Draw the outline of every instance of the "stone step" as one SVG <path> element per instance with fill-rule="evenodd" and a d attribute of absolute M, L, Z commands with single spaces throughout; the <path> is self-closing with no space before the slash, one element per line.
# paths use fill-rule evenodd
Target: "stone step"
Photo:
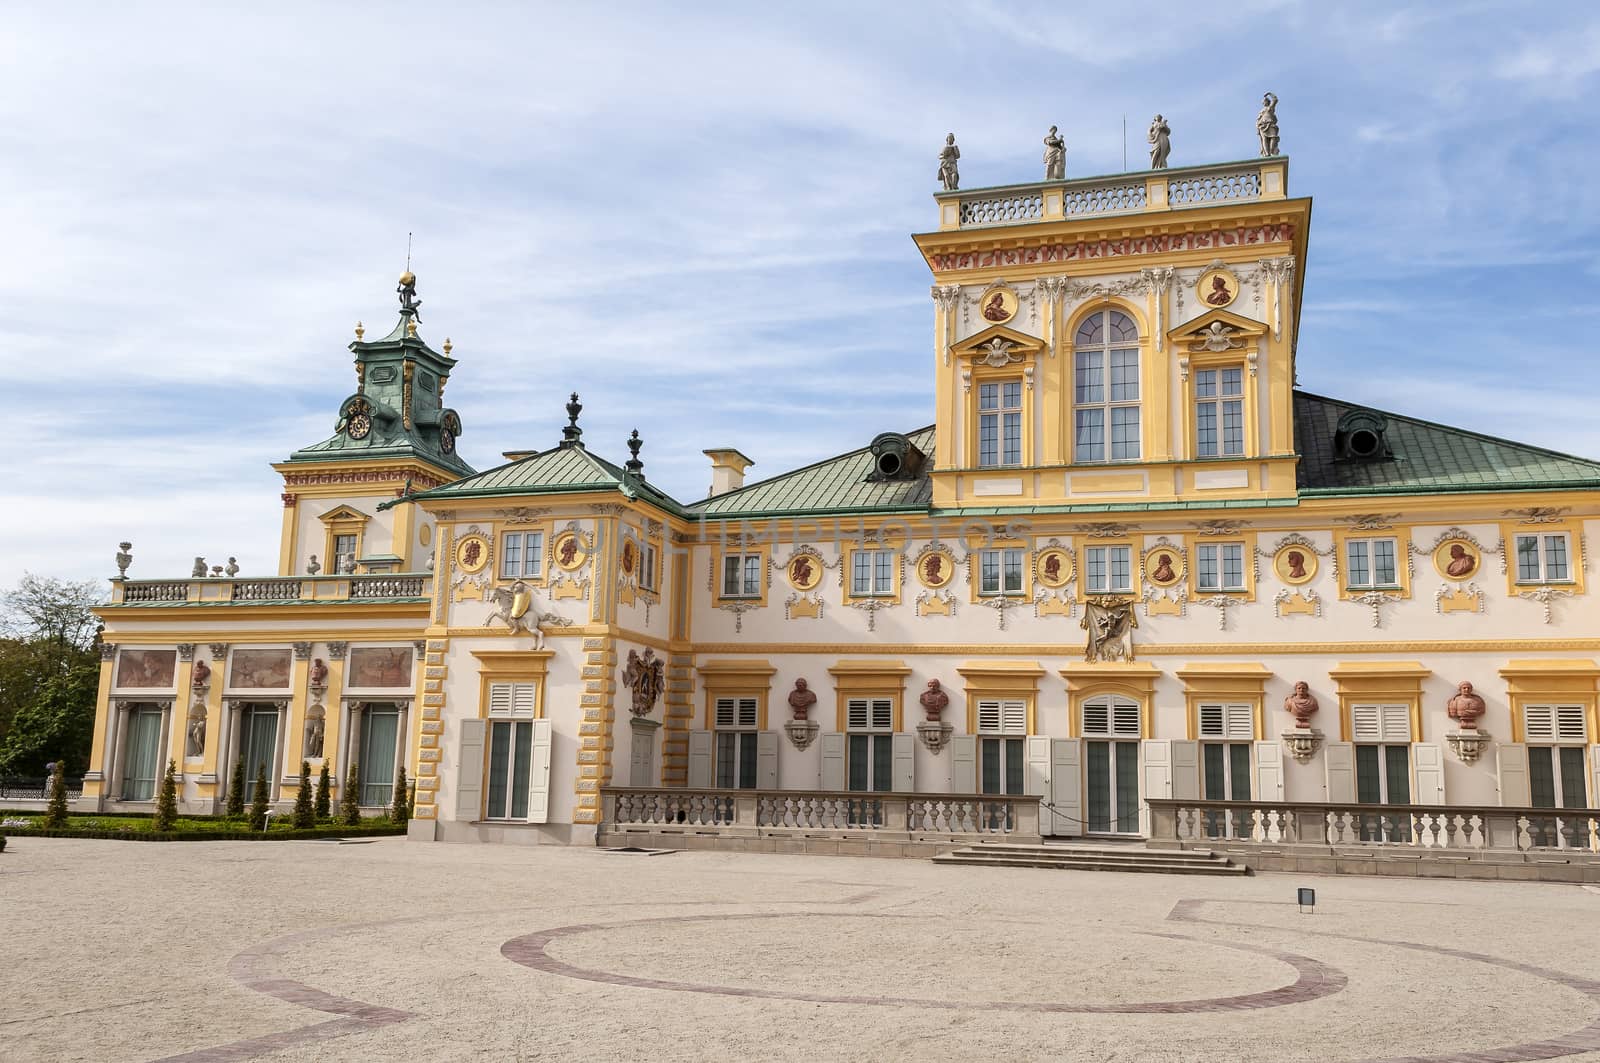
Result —
<path fill-rule="evenodd" d="M 1075 870 L 1173 874 L 1195 874 L 1236 876 L 1249 875 L 1249 868 L 1214 854 L 1152 852 L 1146 851 L 1122 852 L 1049 846 L 969 846 L 932 857 L 933 863 L 976 866 L 1026 867 Z"/>

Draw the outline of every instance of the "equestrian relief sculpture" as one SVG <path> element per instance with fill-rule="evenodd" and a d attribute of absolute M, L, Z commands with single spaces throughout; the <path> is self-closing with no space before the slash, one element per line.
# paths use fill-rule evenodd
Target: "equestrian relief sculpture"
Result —
<path fill-rule="evenodd" d="M 534 636 L 536 652 L 545 649 L 544 626 L 571 627 L 572 621 L 555 613 L 533 611 L 533 591 L 523 580 L 517 580 L 508 587 L 495 587 L 488 591 L 487 600 L 494 602 L 494 609 L 484 623 L 485 628 L 497 620 L 504 623 L 513 635 L 529 634 Z"/>

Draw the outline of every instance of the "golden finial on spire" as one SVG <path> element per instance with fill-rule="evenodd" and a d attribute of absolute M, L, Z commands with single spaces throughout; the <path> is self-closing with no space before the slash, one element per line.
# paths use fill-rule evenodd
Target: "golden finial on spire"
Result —
<path fill-rule="evenodd" d="M 447 356 L 449 356 L 452 350 L 452 341 L 448 336 L 442 345 L 443 353 Z"/>
<path fill-rule="evenodd" d="M 408 337 L 415 338 L 417 335 L 417 324 L 414 318 L 410 318 L 407 322 L 406 330 Z"/>
<path fill-rule="evenodd" d="M 364 335 L 364 327 L 362 322 L 359 319 L 355 327 L 355 335 L 357 340 L 361 341 Z"/>

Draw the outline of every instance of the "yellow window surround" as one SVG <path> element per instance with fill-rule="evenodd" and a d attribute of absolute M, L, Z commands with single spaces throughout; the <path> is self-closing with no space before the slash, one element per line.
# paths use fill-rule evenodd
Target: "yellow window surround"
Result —
<path fill-rule="evenodd" d="M 548 582 L 552 566 L 552 545 L 553 529 L 549 521 L 537 521 L 526 523 L 510 523 L 506 521 L 495 521 L 492 526 L 494 547 L 493 569 L 489 576 L 496 584 L 508 584 L 520 580 L 531 585 L 542 586 Z M 505 553 L 505 539 L 508 534 L 541 535 L 539 576 L 502 575 Z M 524 565 L 526 560 L 526 538 L 521 546 Z"/>
<path fill-rule="evenodd" d="M 742 545 L 731 541 L 712 549 L 711 583 L 712 597 L 719 602 L 747 602 L 762 606 L 766 606 L 771 580 L 770 563 L 771 545 L 767 543 L 747 543 Z M 760 557 L 757 583 L 759 592 L 754 595 L 725 595 L 724 574 L 725 558 L 735 555 L 743 557 L 755 555 Z M 743 568 L 741 567 L 741 586 L 743 582 Z"/>
<path fill-rule="evenodd" d="M 1576 704 L 1585 706 L 1586 743 L 1600 742 L 1600 669 L 1592 659 L 1548 659 L 1543 660 L 1511 660 L 1498 672 L 1507 682 L 1512 726 L 1511 742 L 1526 742 L 1524 709 L 1529 705 Z"/>
<path fill-rule="evenodd" d="M 338 572 L 338 561 L 335 550 L 335 544 L 339 536 L 350 535 L 355 536 L 354 560 L 362 557 L 365 549 L 364 538 L 365 528 L 371 517 L 348 505 L 340 505 L 319 516 L 319 520 L 325 524 L 325 540 L 322 570 L 333 575 Z"/>
<path fill-rule="evenodd" d="M 1031 467 L 1037 463 L 1035 432 L 1035 400 L 1038 359 L 1045 349 L 1045 341 L 1002 325 L 994 325 L 950 346 L 949 352 L 956 365 L 964 400 L 965 431 L 961 436 L 965 450 L 956 457 L 955 467 L 973 471 L 994 472 Z M 1021 459 L 1018 465 L 979 466 L 980 384 L 1014 381 L 1021 385 Z"/>
<path fill-rule="evenodd" d="M 1015 660 L 996 660 L 992 661 L 967 661 L 955 669 L 964 679 L 967 698 L 967 720 L 965 734 L 976 734 L 978 730 L 977 705 L 980 699 L 1020 699 L 1026 702 L 1026 733 L 1031 735 L 1036 733 L 1036 704 L 1039 679 L 1045 674 L 1044 668 L 1035 661 Z"/>
<path fill-rule="evenodd" d="M 1192 662 L 1174 673 L 1184 684 L 1188 721 L 1188 739 L 1200 738 L 1199 707 L 1202 703 L 1226 702 L 1251 704 L 1254 709 L 1254 737 L 1258 740 L 1265 738 L 1264 686 L 1273 673 L 1265 666 L 1257 662 Z"/>
<path fill-rule="evenodd" d="M 852 699 L 871 698 L 887 698 L 893 701 L 893 731 L 903 731 L 903 707 L 905 683 L 912 669 L 901 661 L 874 659 L 841 659 L 827 670 L 834 680 L 837 702 L 836 731 L 847 731 L 847 702 Z"/>
<path fill-rule="evenodd" d="M 1142 738 L 1151 738 L 1153 734 L 1153 710 L 1155 687 L 1162 674 L 1154 664 L 1141 661 L 1103 662 L 1074 662 L 1061 669 L 1059 673 L 1065 681 L 1069 700 L 1068 724 L 1070 738 L 1082 737 L 1082 708 L 1084 701 L 1097 696 L 1111 694 L 1126 697 L 1139 703 Z"/>
<path fill-rule="evenodd" d="M 1409 599 L 1412 594 L 1412 577 L 1415 572 L 1410 525 L 1396 525 L 1363 529 L 1355 526 L 1337 527 L 1332 530 L 1337 568 L 1337 589 L 1340 600 L 1353 600 L 1370 593 L 1386 594 L 1402 599 Z M 1395 562 L 1397 586 L 1349 588 L 1350 570 L 1348 544 L 1351 540 L 1387 539 L 1395 540 Z"/>
<path fill-rule="evenodd" d="M 1000 598 L 1008 598 L 1021 602 L 1031 601 L 1033 593 L 1034 569 L 1034 552 L 1027 540 L 997 536 L 987 542 L 969 546 L 967 561 L 969 592 L 969 601 L 974 603 Z M 1000 562 L 1001 587 L 1003 588 L 1005 568 L 1003 550 L 1017 550 L 1022 552 L 1022 587 L 1020 591 L 982 593 L 982 553 L 987 550 L 1002 551 Z"/>
<path fill-rule="evenodd" d="M 1062 394 L 1055 399 L 1065 411 L 1061 426 L 1060 450 L 1069 466 L 1090 468 L 1113 467 L 1170 460 L 1170 446 L 1167 429 L 1171 397 L 1168 385 L 1165 358 L 1156 352 L 1148 317 L 1144 310 L 1127 299 L 1109 296 L 1080 307 L 1064 321 L 1059 348 L 1063 360 Z M 1138 333 L 1139 367 L 1140 453 L 1137 459 L 1110 459 L 1110 419 L 1105 425 L 1107 458 L 1095 461 L 1080 461 L 1076 451 L 1076 335 L 1087 319 L 1108 310 L 1120 311 L 1131 319 Z"/>
<path fill-rule="evenodd" d="M 535 718 L 545 718 L 545 689 L 549 663 L 554 654 L 553 650 L 537 651 L 471 651 L 478 663 L 480 700 L 478 716 L 488 716 L 489 688 L 495 682 L 532 682 L 536 690 Z"/>
<path fill-rule="evenodd" d="M 1406 704 L 1410 710 L 1411 742 L 1424 741 L 1421 707 L 1422 684 L 1432 671 L 1419 662 L 1339 662 L 1329 673 L 1336 686 L 1339 700 L 1340 741 L 1351 741 L 1353 737 L 1351 709 L 1354 704 Z"/>
<path fill-rule="evenodd" d="M 1536 591 L 1546 586 L 1567 590 L 1578 595 L 1585 594 L 1586 586 L 1582 552 L 1584 543 L 1583 522 L 1577 518 L 1539 523 L 1507 521 L 1500 523 L 1500 532 L 1503 543 L 1508 595 L 1515 596 L 1520 592 Z M 1565 534 L 1567 538 L 1569 580 L 1561 581 L 1535 582 L 1518 582 L 1518 564 L 1516 536 L 1541 535 L 1540 548 L 1543 552 L 1542 537 L 1549 534 Z"/>
<path fill-rule="evenodd" d="M 771 682 L 778 669 L 765 660 L 725 659 L 714 659 L 703 662 L 698 668 L 705 697 L 704 729 L 714 730 L 715 702 L 720 697 L 755 697 L 758 701 L 758 730 L 766 730 L 768 726 L 768 702 Z"/>
<path fill-rule="evenodd" d="M 1075 588 L 1076 600 L 1081 603 L 1093 598 L 1105 596 L 1138 599 L 1142 596 L 1143 568 L 1143 559 L 1133 537 L 1117 538 L 1090 538 L 1076 533 L 1074 540 L 1077 566 Z M 1129 553 L 1129 590 L 1091 589 L 1089 585 L 1090 551 L 1101 547 L 1108 548 L 1126 548 Z M 1105 569 L 1109 588 L 1111 560 L 1108 552 Z"/>
<path fill-rule="evenodd" d="M 1214 535 L 1203 533 L 1186 533 L 1184 539 L 1187 561 L 1187 580 L 1191 597 L 1227 595 L 1250 601 L 1255 601 L 1257 585 L 1257 533 L 1249 531 Z M 1214 545 L 1219 547 L 1226 544 L 1241 545 L 1244 586 L 1240 589 L 1230 590 L 1204 589 L 1200 588 L 1200 547 Z M 1218 550 L 1218 571 L 1220 579 L 1222 571 L 1222 551 Z"/>
<path fill-rule="evenodd" d="M 1258 364 L 1267 340 L 1268 326 L 1224 309 L 1210 311 L 1169 331 L 1167 338 L 1176 357 L 1180 375 L 1183 438 L 1180 452 L 1186 459 L 1204 462 L 1249 460 L 1260 456 L 1259 391 Z M 1201 457 L 1198 453 L 1198 423 L 1196 373 L 1204 370 L 1237 367 L 1243 371 L 1243 414 L 1244 450 L 1241 455 L 1217 455 Z"/>
<path fill-rule="evenodd" d="M 846 601 L 878 600 L 886 604 L 897 604 L 901 603 L 905 557 L 902 547 L 897 547 L 885 542 L 869 542 L 848 547 L 845 551 L 843 581 Z M 883 593 L 856 593 L 854 586 L 855 559 L 857 554 L 865 551 L 888 551 L 891 555 L 890 591 Z M 869 563 L 869 579 L 873 571 Z"/>

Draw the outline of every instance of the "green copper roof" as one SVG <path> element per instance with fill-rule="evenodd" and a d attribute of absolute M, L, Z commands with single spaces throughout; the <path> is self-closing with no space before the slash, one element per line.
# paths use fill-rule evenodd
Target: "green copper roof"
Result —
<path fill-rule="evenodd" d="M 866 478 L 875 466 L 870 448 L 865 447 L 695 503 L 689 509 L 706 518 L 789 515 L 826 515 L 843 512 L 925 511 L 931 506 L 931 483 L 926 474 L 915 480 L 870 482 Z M 907 434 L 907 439 L 927 456 L 924 469 L 932 465 L 934 428 L 930 426 Z"/>
<path fill-rule="evenodd" d="M 1338 460 L 1334 447 L 1335 428 L 1343 415 L 1368 408 L 1296 390 L 1294 401 L 1296 448 L 1300 454 L 1297 481 L 1302 496 L 1464 492 L 1562 488 L 1600 488 L 1600 463 L 1548 450 L 1378 410 L 1387 422 L 1385 440 L 1393 454 L 1393 460 L 1371 461 Z"/>
<path fill-rule="evenodd" d="M 506 495 L 569 493 L 616 490 L 631 498 L 640 498 L 674 514 L 682 513 L 681 505 L 640 477 L 629 476 L 623 469 L 590 452 L 580 443 L 555 447 L 418 494 L 412 498 L 435 500 Z"/>

